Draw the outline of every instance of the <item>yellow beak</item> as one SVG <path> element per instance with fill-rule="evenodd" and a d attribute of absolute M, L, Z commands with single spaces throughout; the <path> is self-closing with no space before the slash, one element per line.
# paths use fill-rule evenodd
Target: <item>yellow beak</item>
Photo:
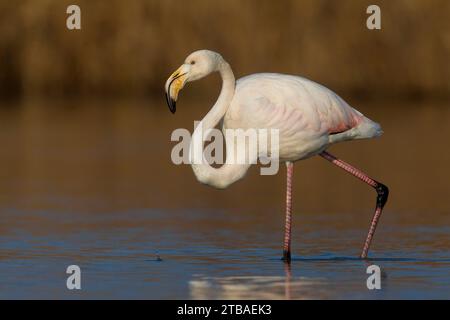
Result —
<path fill-rule="evenodd" d="M 167 103 L 171 112 L 174 113 L 176 112 L 176 103 L 178 96 L 179 92 L 185 85 L 190 66 L 186 64 L 184 64 L 179 68 L 170 76 L 166 82 L 165 86 L 166 96 Z"/>

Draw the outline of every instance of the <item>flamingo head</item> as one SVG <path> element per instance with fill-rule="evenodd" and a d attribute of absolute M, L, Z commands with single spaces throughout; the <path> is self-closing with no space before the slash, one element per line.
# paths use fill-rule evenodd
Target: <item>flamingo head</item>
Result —
<path fill-rule="evenodd" d="M 175 113 L 176 109 L 176 103 L 179 92 L 187 82 L 198 80 L 206 76 L 215 71 L 217 71 L 221 61 L 223 61 L 222 57 L 218 53 L 208 50 L 200 50 L 192 53 L 187 57 L 182 65 L 174 72 L 171 75 L 166 82 L 165 86 L 166 98 L 169 108 L 172 113 Z"/>

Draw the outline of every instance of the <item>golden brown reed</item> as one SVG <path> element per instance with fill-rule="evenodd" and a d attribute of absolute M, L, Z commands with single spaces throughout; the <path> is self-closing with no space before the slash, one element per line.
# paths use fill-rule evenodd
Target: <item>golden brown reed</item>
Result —
<path fill-rule="evenodd" d="M 190 0 L 143 0 L 75 1 L 82 8 L 82 31 L 70 31 L 65 28 L 66 7 L 74 2 L 66 0 L 0 0 L 0 97 L 25 95 L 64 96 L 93 96 L 143 96 L 161 92 L 165 79 L 189 52 L 202 47 L 220 51 L 233 67 L 237 77 L 256 72 L 267 71 L 301 74 L 332 87 L 337 91 L 362 97 L 415 97 L 425 95 L 432 97 L 447 97 L 450 92 L 450 21 L 448 17 L 450 2 L 446 0 L 411 0 L 377 1 L 382 9 L 382 31 L 370 31 L 365 27 L 366 7 L 373 2 L 367 0 L 319 1 L 315 0 L 301 1 L 238 0 L 224 1 Z"/>

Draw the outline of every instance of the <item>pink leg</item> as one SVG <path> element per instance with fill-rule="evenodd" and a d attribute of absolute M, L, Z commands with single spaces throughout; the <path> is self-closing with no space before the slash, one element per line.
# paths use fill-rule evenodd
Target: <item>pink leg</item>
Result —
<path fill-rule="evenodd" d="M 368 251 L 379 219 L 381 215 L 383 207 L 386 203 L 388 198 L 389 190 L 386 186 L 381 183 L 374 180 L 361 171 L 355 168 L 349 164 L 335 157 L 328 152 L 324 151 L 319 155 L 349 173 L 371 186 L 376 190 L 377 194 L 376 208 L 363 249 L 361 254 L 361 258 L 367 258 Z"/>
<path fill-rule="evenodd" d="M 287 180 L 286 203 L 286 210 L 285 233 L 284 239 L 283 256 L 283 260 L 290 263 L 291 257 L 291 227 L 292 205 L 292 186 L 293 170 L 294 166 L 292 162 L 286 162 L 287 168 Z"/>

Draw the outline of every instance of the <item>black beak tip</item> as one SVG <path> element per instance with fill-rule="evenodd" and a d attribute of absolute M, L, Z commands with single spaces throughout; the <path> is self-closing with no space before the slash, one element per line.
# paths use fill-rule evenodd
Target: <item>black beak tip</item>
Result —
<path fill-rule="evenodd" d="M 171 106 L 170 104 L 169 108 L 173 115 L 174 113 L 175 115 L 176 109 L 176 101 L 171 99 Z"/>
<path fill-rule="evenodd" d="M 174 100 L 166 93 L 166 99 L 169 109 L 172 113 L 173 114 L 175 114 L 176 110 L 176 101 Z"/>

